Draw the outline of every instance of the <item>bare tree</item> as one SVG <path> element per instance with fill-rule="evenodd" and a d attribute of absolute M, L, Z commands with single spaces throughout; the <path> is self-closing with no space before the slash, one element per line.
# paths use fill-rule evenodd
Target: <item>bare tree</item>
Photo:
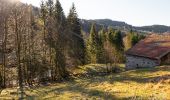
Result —
<path fill-rule="evenodd" d="M 23 65 L 22 58 L 23 60 L 22 51 L 22 45 L 23 35 L 26 31 L 26 11 L 25 13 L 26 6 L 23 6 L 19 3 L 15 3 L 15 5 L 13 7 L 12 16 L 13 14 L 14 26 L 15 41 L 15 45 L 16 57 L 17 58 L 16 61 L 17 63 L 18 77 L 20 93 L 21 95 L 20 94 L 20 99 L 23 99 L 23 93 L 24 95 L 23 90 Z"/>
<path fill-rule="evenodd" d="M 7 48 L 8 37 L 9 25 L 10 11 L 10 7 L 8 3 L 4 1 L 1 1 L 0 10 L 1 15 L 0 20 L 1 20 L 0 25 L 1 29 L 0 29 L 2 33 L 0 37 L 1 37 L 1 42 L 2 48 L 1 46 L 2 60 L 2 73 L 1 71 L 3 78 L 3 87 L 6 87 L 6 75 L 7 59 L 7 53 L 9 52 L 9 48 Z M 7 7 L 8 5 L 8 9 Z"/>

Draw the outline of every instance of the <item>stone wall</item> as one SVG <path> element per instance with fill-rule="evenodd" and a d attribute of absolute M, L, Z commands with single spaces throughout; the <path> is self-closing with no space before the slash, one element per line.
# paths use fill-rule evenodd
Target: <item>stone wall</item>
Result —
<path fill-rule="evenodd" d="M 126 69 L 130 69 L 141 68 L 150 67 L 154 67 L 158 65 L 159 65 L 158 60 L 148 59 L 150 58 L 140 57 L 136 56 L 126 55 Z"/>

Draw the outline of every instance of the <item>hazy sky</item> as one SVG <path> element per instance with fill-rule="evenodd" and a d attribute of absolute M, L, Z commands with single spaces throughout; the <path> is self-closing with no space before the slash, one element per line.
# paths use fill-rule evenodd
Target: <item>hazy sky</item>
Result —
<path fill-rule="evenodd" d="M 150 25 L 157 24 L 166 25 L 170 26 L 170 0 L 60 0 L 61 3 L 64 10 L 66 14 L 67 15 L 70 8 L 73 2 L 75 3 L 78 14 L 80 18 L 87 19 L 103 19 L 108 18 L 114 20 L 120 21 L 124 21 L 129 24 L 137 26 Z M 36 6 L 39 6 L 41 0 L 20 0 L 23 2 L 31 3 Z"/>

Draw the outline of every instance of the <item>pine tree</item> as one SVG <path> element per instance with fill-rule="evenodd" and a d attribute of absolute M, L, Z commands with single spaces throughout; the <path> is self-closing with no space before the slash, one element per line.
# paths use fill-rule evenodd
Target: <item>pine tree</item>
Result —
<path fill-rule="evenodd" d="M 125 41 L 124 45 L 125 43 L 125 50 L 127 50 L 131 48 L 133 46 L 132 43 L 133 31 L 132 30 L 128 33 L 127 33 Z"/>
<path fill-rule="evenodd" d="M 132 29 L 128 34 L 127 32 L 125 44 L 125 49 L 127 50 L 132 47 L 142 39 L 143 39 L 146 37 L 135 32 L 134 33 Z"/>
<path fill-rule="evenodd" d="M 105 63 L 105 60 L 104 55 L 105 57 L 104 50 L 104 44 L 106 40 L 107 36 L 105 30 L 105 29 L 103 26 L 102 28 L 98 33 L 99 38 L 98 47 L 99 45 L 98 50 L 98 54 L 97 59 L 98 57 L 98 63 Z"/>
<path fill-rule="evenodd" d="M 80 21 L 77 14 L 76 9 L 74 5 L 75 4 L 73 4 L 70 10 L 69 14 L 67 18 L 67 22 L 70 33 L 71 32 L 69 39 L 71 39 L 69 44 L 70 46 L 69 52 L 70 51 L 71 51 L 70 54 L 71 52 L 70 56 L 71 54 L 71 59 L 75 59 L 73 60 L 75 65 L 79 65 L 84 64 L 85 56 L 85 46 L 83 36 L 81 32 L 81 26 Z"/>
<path fill-rule="evenodd" d="M 124 61 L 123 57 L 124 59 L 123 55 L 124 47 L 123 39 L 121 33 L 121 31 L 113 29 L 114 28 L 109 28 L 108 33 L 108 37 L 110 44 L 111 42 L 112 47 L 112 51 L 115 57 L 114 62 L 117 63 L 123 62 Z"/>
<path fill-rule="evenodd" d="M 113 41 L 114 39 L 112 35 L 114 31 L 112 28 L 109 28 L 105 34 L 104 36 L 105 36 L 103 44 L 104 51 L 103 56 L 105 65 L 106 63 L 106 67 L 107 71 L 106 69 L 107 72 L 111 72 L 112 69 L 111 66 L 114 62 L 115 64 L 116 57 L 115 52 L 115 48 L 113 44 Z"/>
<path fill-rule="evenodd" d="M 118 32 L 117 30 L 114 34 L 114 43 L 116 47 L 117 51 L 123 51 L 124 47 L 123 41 L 121 33 L 122 32 L 118 30 Z"/>
<path fill-rule="evenodd" d="M 53 33 L 53 35 L 52 39 L 54 43 L 52 44 L 54 44 L 53 47 L 55 50 L 55 59 L 56 73 L 56 77 L 57 79 L 61 79 L 66 78 L 68 74 L 66 70 L 65 52 L 66 51 L 65 49 L 65 45 L 66 37 L 65 39 L 66 31 L 65 27 L 66 25 L 66 20 L 63 10 L 59 1 L 60 0 L 56 0 L 56 3 L 54 8 L 54 12 L 55 28 L 55 33 Z"/>
<path fill-rule="evenodd" d="M 97 63 L 98 62 L 98 58 L 100 51 L 100 45 L 99 44 L 101 43 L 99 37 L 98 32 L 96 30 L 95 24 L 92 24 L 91 28 L 90 35 L 87 41 L 87 45 L 86 49 L 87 47 L 86 53 L 87 51 L 87 58 L 89 59 L 87 59 L 89 63 Z"/>
<path fill-rule="evenodd" d="M 134 33 L 132 37 L 132 41 L 131 39 L 132 43 L 133 46 L 140 41 L 140 40 L 145 38 L 146 37 L 142 35 L 137 33 Z"/>
<path fill-rule="evenodd" d="M 46 3 L 47 8 L 48 12 L 49 17 L 50 16 L 53 16 L 54 7 L 54 3 L 53 0 L 48 0 Z"/>
<path fill-rule="evenodd" d="M 115 31 L 114 36 L 114 42 L 116 54 L 115 54 L 117 57 L 117 62 L 115 63 L 119 63 L 124 61 L 124 55 L 123 51 L 124 53 L 124 48 L 123 39 L 121 33 L 121 31 L 117 30 L 119 31 Z"/>
<path fill-rule="evenodd" d="M 102 43 L 104 43 L 106 41 L 107 35 L 104 27 L 102 27 L 102 28 L 99 32 L 99 37 Z"/>

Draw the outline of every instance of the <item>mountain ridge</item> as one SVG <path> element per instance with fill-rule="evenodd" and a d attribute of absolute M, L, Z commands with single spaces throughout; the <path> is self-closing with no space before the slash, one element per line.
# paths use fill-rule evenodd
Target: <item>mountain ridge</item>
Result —
<path fill-rule="evenodd" d="M 124 31 L 128 31 L 133 30 L 138 32 L 151 33 L 161 33 L 170 32 L 170 26 L 162 25 L 155 25 L 139 26 L 133 26 L 122 21 L 117 21 L 109 19 L 93 19 L 85 20 L 87 19 L 82 19 L 80 20 L 82 27 L 83 31 L 88 32 L 89 32 L 91 24 L 93 23 L 97 24 L 96 25 L 97 30 L 101 29 L 101 27 L 106 27 L 104 28 L 112 27 L 116 29 L 118 29 Z"/>

